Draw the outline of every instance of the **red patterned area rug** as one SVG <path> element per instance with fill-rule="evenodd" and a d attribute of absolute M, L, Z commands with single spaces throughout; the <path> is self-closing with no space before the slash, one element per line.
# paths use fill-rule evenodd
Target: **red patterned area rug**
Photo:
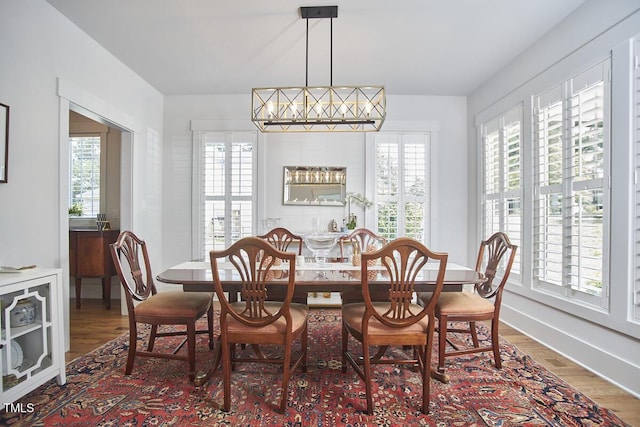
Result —
<path fill-rule="evenodd" d="M 341 370 L 339 311 L 330 309 L 312 310 L 309 321 L 309 365 L 307 373 L 296 372 L 290 384 L 286 414 L 279 414 L 273 409 L 278 405 L 281 376 L 276 368 L 243 364 L 232 375 L 232 410 L 228 414 L 218 409 L 223 401 L 221 371 L 204 387 L 196 388 L 187 379 L 184 362 L 143 358 L 137 359 L 132 375 L 124 376 L 128 338 L 127 333 L 67 365 L 67 385 L 59 386 L 52 380 L 20 400 L 24 405 L 31 404 L 35 410 L 32 414 L 0 413 L 0 425 L 27 426 L 335 426 L 628 426 L 611 411 L 601 407 L 567 384 L 506 341 L 502 341 L 503 369 L 495 369 L 490 354 L 470 355 L 448 360 L 449 384 L 431 380 L 430 415 L 424 415 L 419 412 L 421 387 L 418 374 L 407 367 L 379 365 L 375 374 L 374 394 L 375 414 L 366 416 L 363 384 L 351 368 L 344 375 Z M 198 370 L 208 369 L 211 358 L 204 336 L 199 336 Z M 482 329 L 481 338 L 486 340 L 486 330 Z"/>

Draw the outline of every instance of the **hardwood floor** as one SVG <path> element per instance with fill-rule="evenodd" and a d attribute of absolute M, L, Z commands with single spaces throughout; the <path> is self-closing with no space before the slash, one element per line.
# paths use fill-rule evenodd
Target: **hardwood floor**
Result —
<path fill-rule="evenodd" d="M 622 390 L 560 355 L 548 349 L 503 323 L 500 330 L 500 335 L 564 380 L 602 406 L 611 409 L 621 418 L 630 425 L 640 427 L 640 400 Z M 81 310 L 75 310 L 75 304 L 71 302 L 71 337 L 70 350 L 66 355 L 67 362 L 81 356 L 128 331 L 128 317 L 119 315 L 119 303 L 112 303 L 112 310 L 106 310 L 99 300 L 83 299 Z"/>

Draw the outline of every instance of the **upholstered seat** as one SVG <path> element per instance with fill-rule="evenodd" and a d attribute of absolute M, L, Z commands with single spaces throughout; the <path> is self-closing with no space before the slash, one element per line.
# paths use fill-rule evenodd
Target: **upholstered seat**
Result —
<path fill-rule="evenodd" d="M 478 315 L 487 314 L 493 314 L 495 309 L 494 304 L 490 301 L 481 297 L 475 293 L 465 292 L 450 292 L 446 293 L 442 293 L 439 298 L 438 304 L 436 307 L 436 313 L 442 315 L 450 316 L 466 314 Z"/>
<path fill-rule="evenodd" d="M 265 334 L 286 334 L 288 326 L 285 317 L 280 317 L 274 322 L 261 327 L 250 326 L 238 321 L 234 317 L 229 317 L 227 321 L 227 330 L 229 333 L 259 336 Z M 291 328 L 294 335 L 300 333 L 306 327 L 308 311 L 308 306 L 301 304 L 291 303 L 289 309 L 291 316 Z M 275 301 L 266 301 L 264 305 L 265 310 L 271 313 L 276 313 L 283 308 L 283 304 Z M 242 302 L 231 303 L 231 308 L 237 313 L 241 313 L 245 308 L 245 304 Z"/>
<path fill-rule="evenodd" d="M 143 301 L 135 307 L 136 315 L 139 320 L 145 317 L 151 317 L 159 319 L 166 318 L 168 319 L 176 317 L 200 317 L 206 313 L 211 303 L 212 293 L 198 293 L 188 294 L 182 291 L 165 291 L 157 294 L 154 298 Z"/>
<path fill-rule="evenodd" d="M 343 322 L 349 325 L 353 330 L 362 334 L 363 330 L 362 319 L 365 313 L 366 308 L 366 304 L 364 303 L 350 303 L 343 312 Z M 387 341 L 398 333 L 398 328 L 386 325 L 375 317 L 372 317 L 369 322 L 367 331 L 370 337 L 370 344 L 374 344 L 378 337 Z M 406 327 L 402 332 L 419 333 L 427 333 L 427 329 L 429 324 L 428 317 L 424 317 L 418 321 Z M 377 302 L 373 301 L 372 306 L 380 316 L 391 309 L 391 304 L 387 302 Z M 417 314 L 423 309 L 422 305 L 410 304 L 407 309 Z"/>

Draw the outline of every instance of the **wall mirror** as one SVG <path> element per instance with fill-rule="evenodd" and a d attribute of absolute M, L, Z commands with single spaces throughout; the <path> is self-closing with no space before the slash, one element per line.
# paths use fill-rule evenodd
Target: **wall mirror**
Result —
<path fill-rule="evenodd" d="M 7 183 L 8 154 L 9 128 L 9 106 L 4 104 L 0 103 L 0 183 Z"/>
<path fill-rule="evenodd" d="M 308 205 L 331 206 L 344 206 L 346 193 L 346 167 L 318 167 L 296 166 L 284 166 L 284 176 L 283 203 L 286 205 Z"/>

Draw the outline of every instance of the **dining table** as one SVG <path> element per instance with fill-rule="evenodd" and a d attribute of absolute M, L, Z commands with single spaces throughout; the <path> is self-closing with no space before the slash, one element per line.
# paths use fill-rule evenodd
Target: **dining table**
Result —
<path fill-rule="evenodd" d="M 354 265 L 350 262 L 328 262 L 323 264 L 306 261 L 301 265 L 296 265 L 294 274 L 296 275 L 295 285 L 298 292 L 341 292 L 357 290 L 361 285 L 361 266 Z M 213 292 L 213 280 L 210 261 L 196 260 L 181 263 L 167 269 L 160 273 L 156 278 L 158 282 L 183 286 L 183 291 L 192 292 Z M 472 284 L 481 283 L 484 279 L 484 275 L 472 269 L 459 264 L 447 263 L 444 280 L 443 291 L 461 291 L 464 284 Z M 436 281 L 438 272 L 438 263 L 427 263 L 416 278 L 415 292 L 432 291 Z M 224 290 L 230 292 L 238 291 L 241 286 L 240 277 L 230 262 L 220 262 L 219 267 L 220 277 Z M 375 274 L 374 278 L 369 277 L 369 281 L 372 286 L 384 286 L 387 282 L 382 265 L 368 266 L 370 274 Z M 280 286 L 286 281 L 283 275 L 270 282 L 274 286 Z M 288 265 L 273 266 L 273 270 L 289 271 Z"/>
<path fill-rule="evenodd" d="M 312 257 L 307 259 L 300 265 L 296 265 L 294 271 L 295 277 L 295 290 L 298 297 L 306 293 L 325 292 L 345 292 L 357 290 L 361 287 L 362 267 L 348 262 L 329 262 L 323 263 L 311 262 Z M 158 282 L 182 286 L 184 292 L 213 292 L 213 279 L 210 261 L 195 260 L 181 263 L 162 271 L 156 278 Z M 456 263 L 447 263 L 442 292 L 463 291 L 463 285 L 481 283 L 485 278 L 484 274 Z M 219 275 L 224 290 L 230 294 L 230 300 L 234 300 L 241 287 L 240 276 L 230 262 L 218 262 Z M 434 287 L 437 279 L 439 263 L 426 263 L 416 278 L 413 289 L 417 292 L 430 292 Z M 368 266 L 369 282 L 372 289 L 388 286 L 388 277 L 384 268 L 380 265 Z M 214 361 L 208 372 L 198 374 L 193 383 L 198 386 L 206 383 L 217 367 L 221 351 L 217 340 L 214 355 Z M 268 283 L 268 287 L 280 288 L 287 283 L 288 265 L 272 266 L 276 270 L 283 270 L 281 275 L 276 274 Z M 446 383 L 446 375 L 432 369 L 432 377 Z"/>

